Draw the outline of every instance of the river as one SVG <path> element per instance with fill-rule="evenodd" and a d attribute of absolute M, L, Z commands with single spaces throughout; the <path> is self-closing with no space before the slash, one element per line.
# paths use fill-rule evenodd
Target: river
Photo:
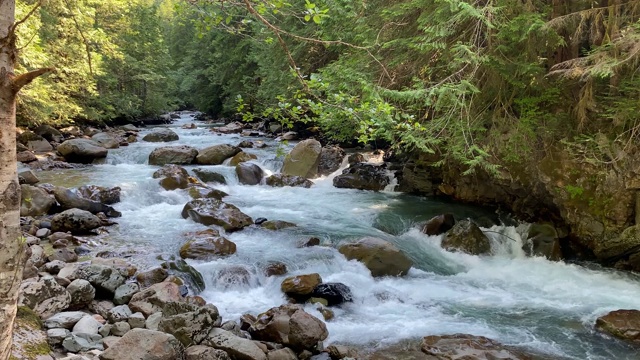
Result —
<path fill-rule="evenodd" d="M 441 250 L 439 236 L 427 236 L 415 229 L 416 224 L 442 212 L 453 212 L 457 218 L 496 218 L 492 211 L 391 192 L 374 192 L 333 188 L 331 176 L 314 180 L 312 189 L 239 185 L 232 166 L 205 166 L 225 174 L 228 184 L 215 186 L 231 195 L 224 199 L 255 219 L 259 217 L 296 223 L 298 227 L 273 232 L 253 226 L 226 236 L 238 245 L 236 255 L 209 262 L 189 261 L 204 276 L 207 289 L 200 295 L 218 307 L 225 320 L 234 319 L 247 312 L 255 314 L 286 302 L 279 285 L 286 276 L 318 272 L 325 282 L 341 282 L 353 289 L 354 302 L 335 309 L 335 319 L 326 323 L 330 334 L 327 343 L 347 343 L 369 348 L 382 347 L 428 335 L 459 333 L 487 336 L 509 345 L 521 346 L 555 359 L 599 360 L 640 358 L 638 349 L 597 333 L 593 326 L 596 318 L 612 310 L 640 308 L 640 281 L 637 276 L 613 270 L 526 257 L 521 249 L 521 237 L 513 226 L 495 226 L 485 230 L 493 243 L 493 256 L 473 256 Z M 123 214 L 101 239 L 100 247 L 133 254 L 136 265 L 143 269 L 157 265 L 159 257 L 167 258 L 177 253 L 184 240 L 183 233 L 205 228 L 180 216 L 184 204 L 190 200 L 185 190 L 165 191 L 151 175 L 158 167 L 147 165 L 148 154 L 156 147 L 168 145 L 187 145 L 200 148 L 216 144 L 236 144 L 245 139 L 237 135 L 215 135 L 208 128 L 182 129 L 182 125 L 193 121 L 188 113 L 169 126 L 180 136 L 180 140 L 169 144 L 138 142 L 109 152 L 106 164 L 80 169 L 48 171 L 37 174 L 43 181 L 70 187 L 90 184 L 122 187 L 122 202 L 114 206 Z M 345 259 L 333 246 L 341 242 L 354 240 L 364 236 L 376 236 L 394 243 L 412 258 L 414 266 L 406 277 L 374 279 L 363 265 Z M 294 144 L 280 144 L 271 139 L 263 139 L 267 148 L 245 150 L 258 156 L 256 162 L 269 173 L 278 171 L 282 162 L 276 158 L 277 149 L 288 151 Z M 266 278 L 259 270 L 272 260 L 287 263 L 289 275 Z M 243 266 L 252 274 L 249 282 L 243 282 L 219 276 L 222 270 L 231 266 Z M 324 246 L 299 248 L 298 243 L 312 236 L 320 238 Z M 310 305 L 305 309 L 320 318 L 320 313 Z M 151 130 L 145 128 L 139 139 Z"/>

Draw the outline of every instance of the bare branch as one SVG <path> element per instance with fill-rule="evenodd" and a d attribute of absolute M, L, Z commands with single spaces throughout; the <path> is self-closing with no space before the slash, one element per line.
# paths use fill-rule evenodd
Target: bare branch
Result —
<path fill-rule="evenodd" d="M 53 68 L 41 68 L 32 71 L 15 76 L 12 80 L 12 86 L 14 93 L 18 93 L 22 88 L 30 83 L 35 79 L 40 76 L 47 73 L 52 72 L 56 69 Z"/>
<path fill-rule="evenodd" d="M 14 23 L 10 28 L 9 33 L 10 35 L 14 35 L 16 30 L 18 26 L 22 24 L 28 20 L 42 4 L 42 0 L 39 0 L 35 5 L 29 12 L 26 16 L 19 20 Z"/>

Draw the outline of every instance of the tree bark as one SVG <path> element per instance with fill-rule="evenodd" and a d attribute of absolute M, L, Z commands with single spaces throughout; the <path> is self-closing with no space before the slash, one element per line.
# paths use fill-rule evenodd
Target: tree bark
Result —
<path fill-rule="evenodd" d="M 17 301 L 19 286 L 22 279 L 23 261 L 25 243 L 21 240 L 20 223 L 20 188 L 17 176 L 16 145 L 16 96 L 20 89 L 38 76 L 52 69 L 41 69 L 15 76 L 14 71 L 17 55 L 15 40 L 15 0 L 0 0 L 0 360 L 8 360 L 11 354 L 13 326 L 17 310 Z"/>

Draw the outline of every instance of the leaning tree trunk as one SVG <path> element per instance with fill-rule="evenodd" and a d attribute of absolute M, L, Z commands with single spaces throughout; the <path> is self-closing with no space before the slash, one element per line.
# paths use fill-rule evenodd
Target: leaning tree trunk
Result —
<path fill-rule="evenodd" d="M 20 188 L 17 175 L 15 116 L 16 104 L 16 97 L 19 90 L 38 76 L 47 72 L 52 69 L 40 69 L 16 76 L 14 70 L 17 56 L 15 32 L 15 0 L 0 0 L 0 360 L 8 360 L 11 352 L 13 326 L 17 309 L 18 290 L 22 277 L 24 248 L 26 244 L 21 240 L 20 225 Z M 37 5 L 31 13 L 37 9 Z"/>

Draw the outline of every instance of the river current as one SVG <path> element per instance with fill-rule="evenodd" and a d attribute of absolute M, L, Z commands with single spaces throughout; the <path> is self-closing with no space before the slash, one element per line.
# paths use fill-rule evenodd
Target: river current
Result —
<path fill-rule="evenodd" d="M 475 256 L 444 251 L 440 246 L 441 237 L 424 235 L 416 229 L 417 224 L 441 213 L 452 212 L 457 218 L 494 219 L 498 216 L 492 211 L 386 191 L 374 192 L 333 188 L 333 175 L 315 180 L 312 188 L 273 188 L 265 185 L 247 186 L 238 183 L 233 166 L 201 166 L 225 174 L 228 185 L 211 185 L 230 194 L 224 201 L 234 204 L 254 219 L 260 217 L 297 223 L 297 228 L 272 231 L 253 226 L 225 236 L 237 244 L 237 254 L 209 262 L 189 261 L 204 277 L 207 286 L 201 296 L 218 307 L 224 320 L 235 320 L 246 312 L 256 314 L 287 302 L 279 287 L 286 276 L 318 272 L 325 282 L 342 282 L 352 289 L 355 301 L 334 309 L 335 318 L 327 323 L 330 336 L 325 343 L 351 344 L 367 348 L 379 348 L 429 335 L 464 333 L 489 337 L 508 345 L 524 347 L 551 359 L 599 360 L 640 358 L 638 349 L 600 334 L 592 327 L 597 317 L 616 309 L 640 309 L 640 278 L 631 274 L 597 267 L 549 261 L 525 256 L 520 235 L 514 226 L 495 226 L 483 229 L 492 240 L 492 256 Z M 237 135 L 219 135 L 211 133 L 208 128 L 181 129 L 193 120 L 188 113 L 170 126 L 180 137 L 179 141 L 163 144 L 140 141 L 119 149 L 110 150 L 106 164 L 80 169 L 47 171 L 37 174 L 43 181 L 71 187 L 89 184 L 122 187 L 122 202 L 113 206 L 123 214 L 102 238 L 100 248 L 132 253 L 137 266 L 143 269 L 157 265 L 160 257 L 176 255 L 184 240 L 183 233 L 206 228 L 180 216 L 183 205 L 190 200 L 185 190 L 165 191 L 151 175 L 158 167 L 147 165 L 148 154 L 158 146 L 187 145 L 200 148 L 223 143 L 235 145 L 245 139 Z M 413 259 L 414 266 L 406 277 L 374 279 L 361 263 L 346 260 L 333 246 L 346 241 L 353 241 L 365 236 L 375 236 L 393 242 Z M 256 162 L 268 173 L 278 172 L 283 162 L 275 154 L 292 149 L 294 143 L 282 144 L 270 139 L 247 138 L 266 141 L 267 148 L 244 150 L 258 156 Z M 287 264 L 289 275 L 265 278 L 260 269 L 273 260 Z M 252 275 L 248 282 L 235 282 L 222 275 L 224 268 L 242 266 Z M 300 248 L 298 243 L 310 237 L 319 237 L 323 246 Z M 318 317 L 323 317 L 311 304 L 305 309 Z M 140 139 L 151 129 L 140 132 Z M 199 166 L 185 166 L 190 170 Z"/>

